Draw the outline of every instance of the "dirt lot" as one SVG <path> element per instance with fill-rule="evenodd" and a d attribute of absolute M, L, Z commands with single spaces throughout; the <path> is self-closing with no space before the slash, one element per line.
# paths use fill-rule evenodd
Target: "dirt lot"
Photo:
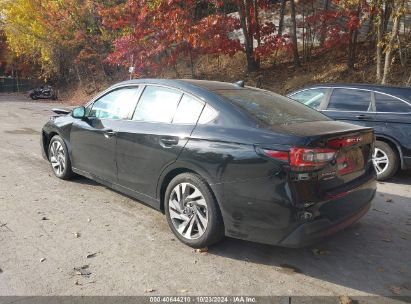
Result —
<path fill-rule="evenodd" d="M 208 253 L 198 253 L 178 242 L 171 233 L 162 214 L 131 199 L 84 178 L 79 178 L 69 182 L 59 180 L 53 176 L 48 164 L 41 156 L 39 141 L 41 127 L 48 119 L 53 103 L 28 102 L 24 98 L 7 95 L 0 98 L 0 295 L 259 295 L 376 295 L 393 296 L 398 294 L 411 296 L 411 172 L 400 173 L 391 182 L 379 183 L 377 195 L 370 211 L 360 222 L 315 246 L 304 249 L 284 249 L 231 239 L 227 239 L 210 249 Z M 74 269 L 88 264 L 81 275 Z"/>

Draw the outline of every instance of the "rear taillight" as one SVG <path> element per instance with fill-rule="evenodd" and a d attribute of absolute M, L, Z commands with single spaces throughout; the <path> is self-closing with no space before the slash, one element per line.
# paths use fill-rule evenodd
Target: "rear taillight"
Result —
<path fill-rule="evenodd" d="M 316 149 L 296 148 L 292 148 L 290 152 L 290 165 L 298 167 L 313 167 L 325 164 L 332 160 L 336 156 L 337 151 L 329 149 Z"/>
<path fill-rule="evenodd" d="M 280 160 L 289 162 L 289 152 L 283 151 L 268 150 L 264 149 L 263 151 L 266 156 Z"/>
<path fill-rule="evenodd" d="M 348 137 L 339 139 L 334 139 L 329 141 L 327 146 L 331 148 L 340 149 L 338 148 L 345 147 L 349 147 L 357 144 L 362 142 L 363 141 L 363 137 L 361 136 L 356 136 L 352 137 Z"/>
<path fill-rule="evenodd" d="M 280 151 L 264 149 L 262 150 L 266 156 L 282 161 L 289 163 L 293 169 L 300 170 L 311 170 L 320 168 L 324 166 L 329 162 L 335 158 L 337 151 L 332 149 L 310 148 L 302 148 L 294 147 L 287 151 Z"/>

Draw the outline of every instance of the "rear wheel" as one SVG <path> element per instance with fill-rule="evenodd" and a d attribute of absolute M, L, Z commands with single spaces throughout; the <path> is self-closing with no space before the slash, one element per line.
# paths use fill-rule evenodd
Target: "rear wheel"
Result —
<path fill-rule="evenodd" d="M 207 183 L 197 175 L 190 173 L 185 173 L 177 176 L 171 181 L 167 188 L 165 195 L 165 211 L 168 223 L 171 229 L 180 241 L 194 248 L 202 248 L 213 244 L 221 240 L 224 235 L 224 229 L 222 217 L 219 208 L 213 195 Z"/>
<path fill-rule="evenodd" d="M 399 165 L 399 159 L 397 154 L 394 150 L 388 143 L 381 141 L 376 140 L 375 147 L 372 160 L 377 173 L 377 180 L 385 180 L 391 177 L 395 174 L 398 169 Z"/>
<path fill-rule="evenodd" d="M 51 166 L 54 173 L 58 178 L 65 179 L 70 179 L 74 174 L 71 167 L 71 163 L 68 154 L 67 148 L 63 140 L 60 136 L 56 135 L 50 140 L 48 153 Z"/>

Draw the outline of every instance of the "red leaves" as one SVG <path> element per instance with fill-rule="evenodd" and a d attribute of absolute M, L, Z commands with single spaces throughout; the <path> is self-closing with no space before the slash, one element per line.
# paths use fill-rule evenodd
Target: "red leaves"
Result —
<path fill-rule="evenodd" d="M 309 32 L 317 41 L 323 39 L 323 49 L 329 49 L 349 43 L 349 31 L 356 30 L 361 26 L 360 19 L 360 15 L 365 12 L 357 7 L 356 10 L 340 9 L 338 11 L 330 10 L 320 10 L 315 13 L 305 18 L 303 25 L 306 29 L 306 36 Z M 341 0 L 337 3 L 343 7 L 344 0 Z M 320 48 L 318 51 L 322 51 Z"/>
<path fill-rule="evenodd" d="M 257 47 L 255 51 L 257 56 L 261 58 L 266 58 L 274 54 L 279 50 L 284 50 L 291 51 L 292 43 L 290 37 L 286 34 L 281 36 L 279 35 L 274 35 L 264 36 L 262 40 L 263 43 L 259 46 Z"/>
<path fill-rule="evenodd" d="M 175 64 L 179 58 L 189 55 L 193 58 L 203 53 L 222 53 L 232 55 L 241 48 L 238 40 L 230 40 L 227 34 L 239 27 L 237 19 L 216 13 L 196 21 L 196 0 L 161 0 L 156 2 L 145 0 L 128 0 L 126 2 L 107 9 L 100 9 L 100 14 L 103 19 L 103 25 L 117 37 L 114 41 L 114 50 L 108 57 L 109 62 L 127 67 L 133 65 L 138 75 L 143 72 L 153 75 L 157 74 L 161 69 Z"/>
<path fill-rule="evenodd" d="M 120 4 L 99 11 L 103 19 L 103 25 L 117 37 L 114 41 L 114 49 L 108 58 L 109 62 L 127 67 L 133 65 L 138 74 L 144 71 L 154 75 L 162 69 L 175 64 L 178 59 L 189 56 L 194 59 L 201 54 L 226 54 L 231 56 L 244 49 L 239 40 L 232 34 L 241 29 L 240 21 L 235 14 L 227 15 L 220 8 L 227 4 L 224 0 L 211 0 L 209 5 L 214 5 L 215 11 L 205 17 L 199 18 L 197 12 L 198 0 L 159 0 L 154 2 L 147 0 L 128 0 Z M 276 29 L 272 21 L 260 25 L 254 14 L 255 10 L 264 10 L 268 8 L 271 0 L 260 0 L 254 1 L 248 0 L 251 5 L 246 7 L 250 10 L 249 36 L 261 41 L 261 45 L 256 49 L 257 56 L 268 56 L 273 52 L 280 48 L 289 46 L 289 40 L 287 36 L 276 37 L 275 33 Z M 234 4 L 244 9 L 242 1 L 236 0 Z"/>
<path fill-rule="evenodd" d="M 226 1 L 218 0 L 210 0 L 209 5 L 214 5 L 214 12 L 204 17 L 198 17 L 198 0 L 127 0 L 121 3 L 108 8 L 100 8 L 99 12 L 102 19 L 102 24 L 114 40 L 113 44 L 114 48 L 108 58 L 109 62 L 127 67 L 131 65 L 135 66 L 137 73 L 147 73 L 153 76 L 165 68 L 175 64 L 179 59 L 189 57 L 194 59 L 201 54 L 224 54 L 233 55 L 239 51 L 244 51 L 244 47 L 235 36 L 235 32 L 242 29 L 238 14 L 224 14 L 220 8 L 226 5 Z M 361 16 L 368 8 L 365 0 L 358 0 L 354 6 L 350 0 L 334 0 L 342 7 L 338 11 L 328 10 L 321 10 L 312 15 L 305 18 L 304 27 L 309 29 L 310 39 L 321 41 L 324 48 L 329 48 L 348 42 L 348 33 L 359 28 L 361 24 Z M 269 21 L 261 23 L 261 16 L 254 13 L 264 11 L 270 7 L 271 0 L 234 0 L 233 2 L 242 14 L 247 16 L 246 36 L 259 42 L 258 46 L 254 44 L 255 58 L 266 58 L 275 54 L 281 49 L 290 50 L 292 45 L 288 35 L 278 36 L 275 24 Z M 248 15 L 244 10 L 249 10 Z"/>
<path fill-rule="evenodd" d="M 348 21 L 347 25 L 348 29 L 352 29 L 355 30 L 359 28 L 361 24 L 360 25 L 360 20 L 358 16 L 354 15 L 350 15 L 349 21 Z"/>

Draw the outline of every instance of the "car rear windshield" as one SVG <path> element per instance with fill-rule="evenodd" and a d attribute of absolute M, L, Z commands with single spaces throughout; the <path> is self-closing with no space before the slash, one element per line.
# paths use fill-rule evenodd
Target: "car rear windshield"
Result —
<path fill-rule="evenodd" d="M 247 88 L 245 89 L 219 90 L 215 92 L 227 98 L 230 102 L 244 110 L 260 121 L 269 125 L 286 124 L 306 122 L 331 120 L 324 115 L 298 102 L 288 98 L 268 91 Z"/>

